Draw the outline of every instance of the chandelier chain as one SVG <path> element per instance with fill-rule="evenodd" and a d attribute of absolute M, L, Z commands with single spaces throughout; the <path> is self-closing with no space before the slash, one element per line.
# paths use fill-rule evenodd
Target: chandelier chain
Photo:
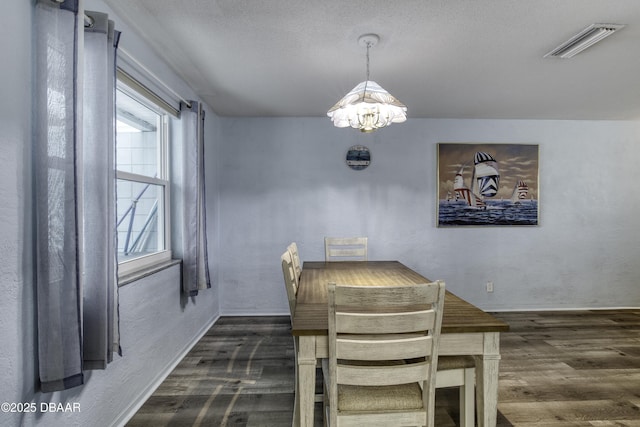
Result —
<path fill-rule="evenodd" d="M 369 84 L 370 74 L 370 58 L 369 54 L 370 48 L 373 44 L 369 41 L 367 41 L 366 44 L 366 75 L 365 86 L 363 92 L 363 96 L 366 97 L 368 82 Z"/>
<path fill-rule="evenodd" d="M 367 42 L 366 47 L 366 78 L 367 82 L 369 80 L 370 72 L 370 58 L 369 51 L 371 46 L 371 42 Z"/>

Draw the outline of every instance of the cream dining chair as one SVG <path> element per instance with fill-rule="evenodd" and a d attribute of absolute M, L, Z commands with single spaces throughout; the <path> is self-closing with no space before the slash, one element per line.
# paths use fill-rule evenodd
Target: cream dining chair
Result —
<path fill-rule="evenodd" d="M 339 238 L 335 237 L 325 237 L 325 261 L 367 261 L 368 257 L 368 237 L 343 237 Z"/>
<path fill-rule="evenodd" d="M 290 311 L 290 317 L 292 322 L 294 316 L 297 298 L 298 283 L 295 279 L 296 275 L 294 264 L 289 249 L 281 255 L 281 261 L 284 280 Z M 298 337 L 294 336 L 294 369 L 295 375 L 294 396 L 294 410 L 293 419 L 297 421 L 299 412 L 299 397 L 297 379 L 298 381 L 298 360 L 297 362 Z M 323 393 L 318 393 L 315 397 L 315 401 L 319 402 L 323 401 Z"/>
<path fill-rule="evenodd" d="M 295 273 L 293 263 L 290 252 L 287 249 L 281 256 L 281 261 L 284 280 L 289 306 L 291 321 L 293 317 L 295 311 L 296 299 L 298 284 L 297 280 L 295 280 Z"/>
<path fill-rule="evenodd" d="M 292 242 L 287 248 L 287 249 L 291 255 L 293 265 L 295 274 L 296 282 L 299 282 L 300 277 L 302 268 L 297 245 L 296 242 Z"/>
<path fill-rule="evenodd" d="M 438 281 L 419 285 L 377 286 L 359 286 L 328 284 L 329 358 L 322 362 L 325 379 L 325 420 L 329 426 L 426 426 L 433 427 L 434 423 L 436 373 L 439 341 L 445 292 L 445 282 Z"/>

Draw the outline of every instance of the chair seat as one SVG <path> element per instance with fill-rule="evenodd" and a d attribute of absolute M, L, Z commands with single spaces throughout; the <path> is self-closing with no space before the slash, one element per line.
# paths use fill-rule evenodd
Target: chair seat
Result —
<path fill-rule="evenodd" d="M 440 356 L 438 359 L 438 371 L 444 370 L 459 369 L 471 368 L 475 367 L 475 361 L 473 357 L 469 356 Z"/>
<path fill-rule="evenodd" d="M 338 385 L 338 411 L 382 411 L 405 410 L 419 410 L 423 408 L 422 395 L 421 389 L 418 383 L 387 386 L 360 386 Z"/>

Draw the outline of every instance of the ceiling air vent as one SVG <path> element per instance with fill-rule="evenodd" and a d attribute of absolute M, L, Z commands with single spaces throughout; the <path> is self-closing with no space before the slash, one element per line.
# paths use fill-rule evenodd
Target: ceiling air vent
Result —
<path fill-rule="evenodd" d="M 547 53 L 544 57 L 557 57 L 565 59 L 572 57 L 624 27 L 624 25 L 618 24 L 593 24 L 588 27 L 551 51 Z"/>

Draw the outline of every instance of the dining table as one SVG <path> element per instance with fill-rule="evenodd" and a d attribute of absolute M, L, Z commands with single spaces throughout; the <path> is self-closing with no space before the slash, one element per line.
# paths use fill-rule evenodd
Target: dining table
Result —
<path fill-rule="evenodd" d="M 388 286 L 427 283 L 432 281 L 397 261 L 341 261 L 337 262 L 305 261 L 300 275 L 295 310 L 292 320 L 292 333 L 297 339 L 297 407 L 294 413 L 293 426 L 310 427 L 314 426 L 314 408 L 316 381 L 316 367 L 318 360 L 328 357 L 328 314 L 327 291 L 328 283 L 368 286 Z M 439 348 L 439 355 L 445 356 L 456 355 L 473 356 L 475 360 L 477 419 L 478 427 L 495 427 L 497 418 L 498 384 L 500 353 L 500 333 L 510 330 L 508 324 L 446 290 Z"/>

